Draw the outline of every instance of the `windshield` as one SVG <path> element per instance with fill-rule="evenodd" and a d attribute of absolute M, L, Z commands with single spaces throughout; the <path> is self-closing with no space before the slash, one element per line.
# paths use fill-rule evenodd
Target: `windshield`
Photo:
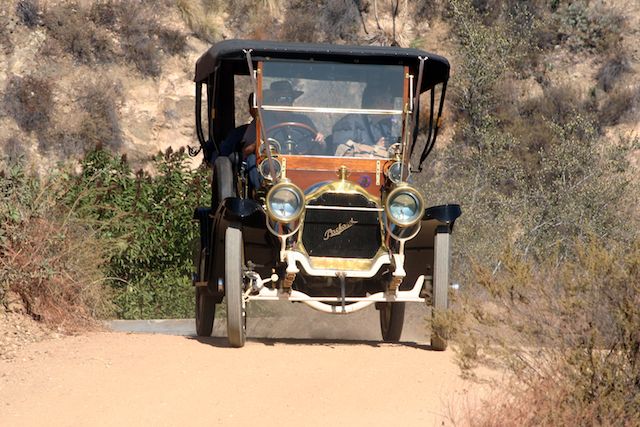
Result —
<path fill-rule="evenodd" d="M 404 67 L 361 64 L 349 64 L 269 61 L 263 63 L 262 72 L 261 114 L 266 135 L 279 152 L 285 154 L 348 157 L 362 157 L 389 158 L 389 146 L 401 142 L 404 95 Z"/>

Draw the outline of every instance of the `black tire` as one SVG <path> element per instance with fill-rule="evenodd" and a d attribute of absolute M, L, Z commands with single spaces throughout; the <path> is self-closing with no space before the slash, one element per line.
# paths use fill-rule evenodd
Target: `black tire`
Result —
<path fill-rule="evenodd" d="M 446 314 L 448 306 L 448 299 L 446 282 L 444 285 L 440 284 L 439 289 L 435 293 L 432 310 L 432 324 L 431 347 L 433 350 L 440 351 L 445 351 L 448 346 L 448 340 L 449 336 L 448 329 L 445 324 L 446 319 L 443 318 Z"/>
<path fill-rule="evenodd" d="M 382 337 L 385 342 L 397 342 L 400 340 L 404 322 L 405 309 L 406 303 L 402 302 L 395 303 L 380 303 L 379 308 L 380 322 Z"/>
<path fill-rule="evenodd" d="M 435 261 L 432 294 L 432 324 L 431 349 L 438 351 L 444 351 L 447 349 L 449 337 L 449 330 L 446 317 L 448 306 L 449 270 L 449 234 L 444 235 L 436 235 L 434 260 Z M 440 248 L 438 241 L 440 237 L 445 237 L 445 242 Z"/>
<path fill-rule="evenodd" d="M 215 160 L 214 165 L 212 187 L 212 206 L 214 211 L 220 203 L 227 198 L 235 196 L 234 185 L 234 177 L 232 165 L 230 159 L 227 157 L 219 157 Z"/>
<path fill-rule="evenodd" d="M 199 337 L 210 337 L 212 333 L 215 316 L 215 299 L 207 294 L 206 288 L 196 287 L 196 332 Z"/>
<path fill-rule="evenodd" d="M 225 238 L 225 291 L 227 302 L 227 332 L 229 343 L 232 347 L 243 347 L 246 339 L 246 313 L 243 295 L 243 274 L 242 270 L 243 256 L 243 250 L 242 231 L 236 228 L 230 227 L 226 229 Z"/>
<path fill-rule="evenodd" d="M 196 286 L 195 293 L 195 309 L 196 331 L 197 335 L 201 337 L 207 337 L 211 336 L 213 328 L 215 316 L 215 298 L 209 295 L 205 287 Z M 202 250 L 199 238 L 194 246 L 194 264 L 196 275 L 196 281 L 201 281 L 204 276 L 204 271 L 206 260 Z"/>

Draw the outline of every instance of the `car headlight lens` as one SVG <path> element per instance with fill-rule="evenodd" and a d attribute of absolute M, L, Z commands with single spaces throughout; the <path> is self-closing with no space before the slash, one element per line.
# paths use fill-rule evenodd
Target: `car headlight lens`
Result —
<path fill-rule="evenodd" d="M 401 173 L 405 175 L 405 180 L 408 179 L 410 172 L 409 168 L 406 165 L 403 169 L 401 162 L 395 162 L 387 169 L 387 176 L 393 183 L 398 184 L 402 181 Z"/>
<path fill-rule="evenodd" d="M 280 163 L 276 158 L 272 159 L 273 167 L 273 175 L 271 172 L 270 163 L 268 159 L 265 159 L 259 164 L 258 169 L 261 175 L 265 178 L 269 178 L 273 180 L 280 178 L 282 168 Z"/>
<path fill-rule="evenodd" d="M 271 189 L 267 196 L 266 200 L 267 210 L 269 215 L 273 220 L 287 223 L 298 219 L 302 214 L 304 206 L 304 196 L 301 190 L 296 186 L 290 183 L 283 182 L 278 184 Z"/>
<path fill-rule="evenodd" d="M 403 186 L 395 189 L 389 194 L 385 208 L 389 219 L 395 224 L 403 227 L 412 225 L 418 222 L 422 218 L 424 204 L 422 198 L 418 192 L 411 187 Z"/>

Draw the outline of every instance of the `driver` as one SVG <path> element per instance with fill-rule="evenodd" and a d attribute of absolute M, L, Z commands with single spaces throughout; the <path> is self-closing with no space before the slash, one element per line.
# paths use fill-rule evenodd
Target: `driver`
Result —
<path fill-rule="evenodd" d="M 324 154 L 326 146 L 323 134 L 317 131 L 316 126 L 310 118 L 303 114 L 287 111 L 263 111 L 262 116 L 266 130 L 282 123 L 298 123 L 308 126 L 314 134 L 313 141 L 317 143 L 308 154 Z M 294 90 L 290 82 L 286 80 L 279 80 L 271 83 L 269 88 L 263 91 L 264 105 L 277 106 L 292 106 L 294 101 L 304 93 L 304 91 Z"/>
<path fill-rule="evenodd" d="M 389 115 L 369 114 L 347 114 L 334 125 L 332 131 L 332 139 L 336 149 L 335 156 L 342 156 L 357 157 L 364 156 L 387 157 L 389 146 L 396 142 L 398 138 L 393 136 L 393 120 Z M 388 109 L 391 96 L 386 88 L 370 85 L 365 88 L 362 98 L 362 109 Z"/>

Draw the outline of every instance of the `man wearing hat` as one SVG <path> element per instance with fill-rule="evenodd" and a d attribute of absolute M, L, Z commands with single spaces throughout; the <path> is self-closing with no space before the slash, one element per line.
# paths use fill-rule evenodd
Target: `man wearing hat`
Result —
<path fill-rule="evenodd" d="M 315 132 L 314 141 L 319 143 L 317 149 L 311 151 L 324 151 L 324 135 L 318 132 L 316 126 L 310 118 L 303 114 L 287 111 L 263 111 L 262 116 L 266 130 L 281 123 L 292 122 L 300 123 L 308 126 Z M 292 106 L 294 101 L 304 93 L 303 91 L 295 90 L 289 81 L 285 80 L 280 80 L 271 82 L 269 89 L 263 90 L 263 104 L 270 106 Z"/>

